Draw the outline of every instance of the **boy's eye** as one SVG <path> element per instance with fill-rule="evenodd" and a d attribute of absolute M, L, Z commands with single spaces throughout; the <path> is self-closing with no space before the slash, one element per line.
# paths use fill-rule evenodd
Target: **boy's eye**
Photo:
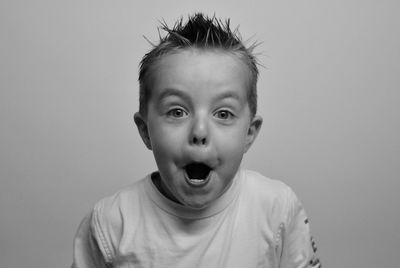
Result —
<path fill-rule="evenodd" d="M 187 112 L 180 108 L 175 108 L 167 112 L 167 115 L 175 118 L 179 118 L 183 117 L 187 115 Z"/>
<path fill-rule="evenodd" d="M 220 110 L 215 113 L 215 115 L 218 119 L 227 120 L 232 118 L 233 116 L 233 115 L 230 111 L 224 110 Z"/>

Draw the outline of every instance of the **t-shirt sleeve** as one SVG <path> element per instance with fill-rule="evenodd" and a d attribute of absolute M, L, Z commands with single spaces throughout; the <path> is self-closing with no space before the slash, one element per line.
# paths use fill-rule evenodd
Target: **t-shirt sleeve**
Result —
<path fill-rule="evenodd" d="M 95 237 L 91 222 L 92 222 L 92 212 L 83 219 L 79 227 L 74 239 L 73 250 L 73 261 L 72 268 L 104 268 L 108 267 L 105 261 L 102 253 L 99 248 L 99 245 Z"/>
<path fill-rule="evenodd" d="M 288 205 L 286 225 L 280 225 L 281 230 L 280 230 L 282 242 L 282 252 L 280 264 L 279 268 L 320 268 L 321 264 L 316 255 L 317 248 L 310 232 L 309 220 L 301 203 L 293 191 L 289 188 L 287 199 Z"/>

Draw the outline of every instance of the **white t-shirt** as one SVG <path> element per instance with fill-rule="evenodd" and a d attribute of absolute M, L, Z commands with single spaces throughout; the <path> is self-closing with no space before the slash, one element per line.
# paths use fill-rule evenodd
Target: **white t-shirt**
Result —
<path fill-rule="evenodd" d="M 280 181 L 269 179 L 253 171 L 239 170 L 230 188 L 218 199 L 207 208 L 199 210 L 182 206 L 164 197 L 153 184 L 150 175 L 113 195 L 98 202 L 92 212 L 82 221 L 74 241 L 74 267 L 80 268 L 95 267 L 172 267 L 176 268 L 201 267 L 207 268 L 238 267 L 292 268 L 297 267 L 320 267 L 319 261 L 315 256 L 316 248 L 310 234 L 308 219 L 300 202 L 291 189 Z"/>

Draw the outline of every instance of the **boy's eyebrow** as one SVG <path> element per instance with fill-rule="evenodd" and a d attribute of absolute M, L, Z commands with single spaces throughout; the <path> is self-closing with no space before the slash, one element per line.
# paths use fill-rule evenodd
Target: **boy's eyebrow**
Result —
<path fill-rule="evenodd" d="M 160 100 L 170 96 L 176 96 L 183 99 L 184 100 L 189 102 L 190 101 L 190 97 L 183 91 L 178 89 L 172 88 L 165 88 L 158 98 Z M 240 96 L 234 91 L 225 91 L 227 92 L 223 92 L 215 97 L 214 99 L 217 100 L 227 99 L 229 98 L 234 99 L 238 101 L 240 101 Z"/>
<path fill-rule="evenodd" d="M 216 99 L 223 99 L 232 98 L 238 100 L 240 100 L 240 97 L 236 92 L 232 91 L 226 91 L 228 92 L 224 92 L 219 95 L 217 95 Z"/>
<path fill-rule="evenodd" d="M 167 97 L 172 96 L 176 96 L 188 101 L 189 99 L 188 95 L 183 91 L 173 88 L 166 88 L 160 95 L 158 99 L 161 100 Z"/>

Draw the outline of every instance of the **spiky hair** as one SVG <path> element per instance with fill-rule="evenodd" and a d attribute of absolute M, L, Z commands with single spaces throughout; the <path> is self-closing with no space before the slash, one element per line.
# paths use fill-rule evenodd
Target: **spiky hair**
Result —
<path fill-rule="evenodd" d="M 150 42 L 153 46 L 152 50 L 145 55 L 140 63 L 139 78 L 140 87 L 139 112 L 145 116 L 147 109 L 147 103 L 151 93 L 147 80 L 151 72 L 153 67 L 161 57 L 189 48 L 204 49 L 202 50 L 212 49 L 230 52 L 241 60 L 249 68 L 250 78 L 250 87 L 247 95 L 251 114 L 254 116 L 257 110 L 257 91 L 256 87 L 258 76 L 257 60 L 253 53 L 256 43 L 254 43 L 248 47 L 245 46 L 239 33 L 237 28 L 232 31 L 230 27 L 230 19 L 223 21 L 214 17 L 210 17 L 206 16 L 201 13 L 196 13 L 188 18 L 185 24 L 183 18 L 179 19 L 171 29 L 164 20 L 159 28 L 159 43 L 156 45 Z M 164 31 L 166 34 L 162 37 L 160 30 Z"/>

